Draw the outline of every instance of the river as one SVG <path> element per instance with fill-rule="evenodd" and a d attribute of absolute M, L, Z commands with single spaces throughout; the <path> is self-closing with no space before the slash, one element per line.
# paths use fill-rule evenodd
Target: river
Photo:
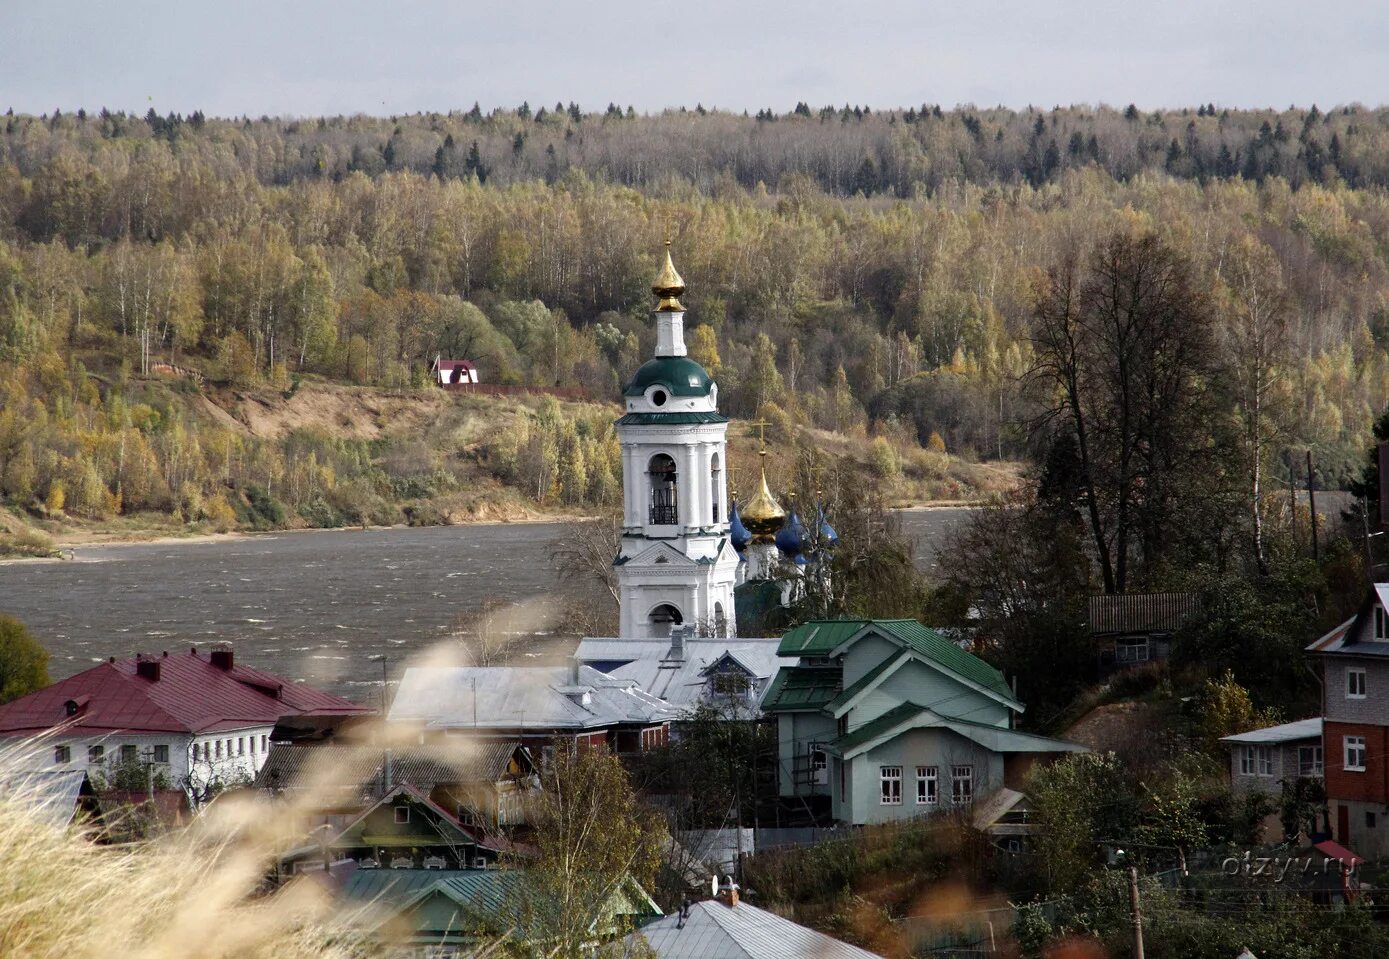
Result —
<path fill-rule="evenodd" d="M 26 623 L 51 654 L 50 673 L 56 681 L 107 657 L 181 650 L 190 645 L 231 642 L 240 661 L 365 702 L 377 702 L 383 669 L 394 679 L 405 662 L 445 638 L 456 620 L 488 598 L 544 604 L 563 592 L 550 558 L 562 528 L 558 524 L 536 523 L 261 534 L 224 540 L 78 547 L 71 561 L 21 561 L 0 564 L 0 610 Z M 965 509 L 903 511 L 903 529 L 914 539 L 917 564 L 929 570 L 943 535 L 969 514 Z M 537 636 L 554 635 L 541 611 L 527 619 Z"/>

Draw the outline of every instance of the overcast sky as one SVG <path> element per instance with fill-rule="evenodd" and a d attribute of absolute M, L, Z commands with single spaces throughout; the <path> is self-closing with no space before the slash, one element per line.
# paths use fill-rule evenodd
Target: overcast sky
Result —
<path fill-rule="evenodd" d="M 883 107 L 931 103 L 1023 106 L 1102 102 L 1151 108 L 1209 103 L 1245 107 L 1389 103 L 1389 4 L 1382 0 L 953 0 L 836 0 L 687 0 L 551 0 L 219 0 L 0 0 L 0 106 L 33 113 L 101 108 L 222 115 L 386 114 L 424 111 L 577 101 L 587 110 L 615 102 L 645 111 L 698 103 L 735 110 L 849 103 Z"/>

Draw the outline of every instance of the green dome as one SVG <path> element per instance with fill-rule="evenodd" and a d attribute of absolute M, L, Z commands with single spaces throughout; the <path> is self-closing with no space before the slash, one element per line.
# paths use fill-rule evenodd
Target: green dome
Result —
<path fill-rule="evenodd" d="M 663 385 L 672 396 L 683 397 L 709 396 L 714 381 L 701 365 L 688 357 L 657 357 L 642 365 L 624 389 L 624 395 L 629 397 L 642 396 L 653 385 Z"/>

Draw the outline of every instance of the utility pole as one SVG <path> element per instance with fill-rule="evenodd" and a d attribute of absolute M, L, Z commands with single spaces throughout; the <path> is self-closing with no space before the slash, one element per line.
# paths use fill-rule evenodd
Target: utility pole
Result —
<path fill-rule="evenodd" d="M 1312 547 L 1314 562 L 1319 562 L 1319 552 L 1316 504 L 1313 480 L 1313 464 L 1312 453 L 1310 448 L 1306 451 L 1307 485 L 1309 497 L 1309 506 Z"/>
<path fill-rule="evenodd" d="M 1144 959 L 1144 947 L 1137 867 L 1130 864 L 1127 870 L 1128 874 L 1129 894 L 1131 910 L 1133 931 L 1133 953 L 1134 959 Z"/>

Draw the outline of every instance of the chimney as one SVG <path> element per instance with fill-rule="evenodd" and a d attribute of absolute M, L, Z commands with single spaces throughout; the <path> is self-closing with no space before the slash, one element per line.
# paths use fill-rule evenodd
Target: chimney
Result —
<path fill-rule="evenodd" d="M 673 624 L 670 630 L 671 648 L 667 655 L 667 659 L 676 662 L 683 662 L 685 655 L 685 639 L 693 633 L 692 627 L 681 624 Z"/>
<path fill-rule="evenodd" d="M 719 891 L 718 900 L 730 908 L 736 908 L 739 902 L 739 889 L 738 885 L 734 880 L 733 876 L 729 875 L 721 886 Z"/>
<path fill-rule="evenodd" d="M 138 655 L 136 663 L 136 672 L 138 676 L 151 681 L 158 681 L 160 678 L 160 662 L 155 659 L 148 659 Z"/>
<path fill-rule="evenodd" d="M 389 793 L 393 787 L 392 754 L 390 749 L 385 749 L 383 757 L 382 773 L 383 779 L 383 795 Z"/>
<path fill-rule="evenodd" d="M 230 671 L 233 667 L 234 661 L 233 650 L 229 647 L 216 648 L 211 652 L 210 659 L 212 665 L 224 671 Z"/>
<path fill-rule="evenodd" d="M 571 684 L 576 686 L 581 683 L 581 673 L 582 661 L 576 656 L 570 657 L 571 675 Z"/>

